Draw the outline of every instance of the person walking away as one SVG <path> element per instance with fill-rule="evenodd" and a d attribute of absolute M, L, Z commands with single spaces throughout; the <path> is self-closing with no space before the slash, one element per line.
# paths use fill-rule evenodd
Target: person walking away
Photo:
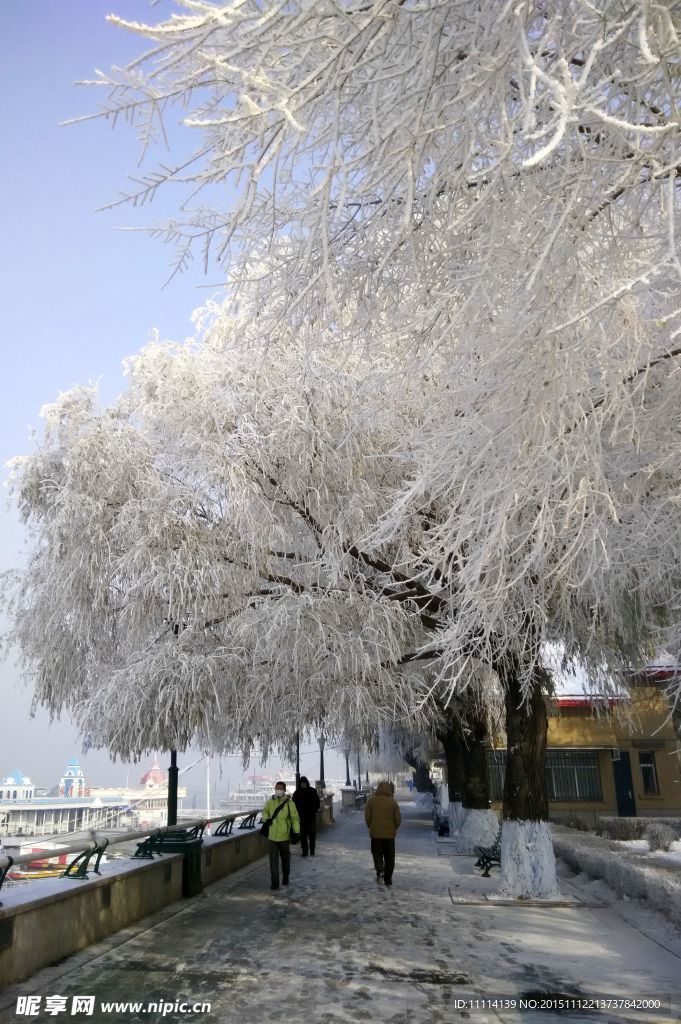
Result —
<path fill-rule="evenodd" d="M 310 786 L 307 777 L 301 775 L 299 785 L 293 795 L 293 801 L 297 809 L 300 821 L 300 829 L 302 853 L 303 858 L 308 856 L 308 848 L 311 856 L 315 855 L 317 816 L 320 806 L 320 799 L 316 789 Z"/>
<path fill-rule="evenodd" d="M 279 780 L 275 786 L 275 795 L 267 801 L 261 813 L 263 822 L 270 822 L 268 835 L 271 882 L 271 890 L 279 890 L 279 863 L 281 859 L 282 876 L 281 881 L 284 886 L 288 885 L 289 881 L 291 858 L 290 848 L 291 832 L 300 832 L 300 820 L 295 804 L 286 796 L 286 784 Z"/>
<path fill-rule="evenodd" d="M 391 794 L 390 784 L 385 780 L 378 784 L 376 791 L 368 800 L 365 807 L 365 820 L 371 836 L 371 850 L 375 866 L 377 883 L 383 879 L 386 886 L 391 886 L 395 863 L 395 837 L 401 823 L 401 814 L 398 803 Z"/>

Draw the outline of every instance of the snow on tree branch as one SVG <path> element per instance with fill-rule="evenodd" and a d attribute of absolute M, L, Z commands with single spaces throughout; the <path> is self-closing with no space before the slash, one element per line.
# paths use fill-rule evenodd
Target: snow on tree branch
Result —
<path fill-rule="evenodd" d="M 163 437 L 177 395 L 156 393 L 161 365 L 132 364 L 136 388 L 146 389 L 158 441 L 141 434 L 138 469 L 161 506 L 180 553 L 169 568 L 157 633 L 237 612 L 241 600 L 254 615 L 265 586 L 274 603 L 359 581 L 391 623 L 387 650 L 403 664 L 436 654 L 442 682 L 464 677 L 473 662 L 521 665 L 527 695 L 544 641 L 557 641 L 596 669 L 643 659 L 647 645 L 673 634 L 679 620 L 678 411 L 679 255 L 679 40 L 673 3 L 528 0 L 483 4 L 450 0 L 297 0 L 293 3 L 186 1 L 184 13 L 152 27 L 113 21 L 153 42 L 153 49 L 126 68 L 97 76 L 107 95 L 102 116 L 132 120 L 152 146 L 174 103 L 197 142 L 195 154 L 144 175 L 129 200 L 142 203 L 171 181 L 185 183 L 189 196 L 167 232 L 182 261 L 196 244 L 225 265 L 230 315 L 238 320 L 243 352 L 265 345 L 262 372 L 248 409 L 233 394 L 219 417 L 208 404 L 194 430 Z M 314 360 L 323 348 L 348 357 L 364 409 L 320 436 L 304 396 L 279 384 L 272 405 L 262 394 L 279 369 L 278 344 Z M 220 538 L 202 588 L 185 584 L 185 562 L 197 532 Z M 152 545 L 128 553 L 116 571 L 126 594 L 128 572 L 143 594 L 158 566 Z M 377 463 L 365 454 L 367 423 L 382 425 L 395 405 L 404 411 Z M 204 437 L 223 455 L 216 484 L 203 487 Z M 326 367 L 314 393 L 329 412 L 338 380 Z M 268 416 L 282 408 L 284 439 L 270 447 Z M 399 640 L 406 608 L 419 637 L 414 644 Z M 127 499 L 123 531 L 142 527 Z M 39 474 L 40 502 L 50 501 L 51 476 Z M 387 549 L 392 572 L 382 575 L 375 558 Z M 115 439 L 123 453 L 132 442 L 122 425 Z M 224 544 L 220 531 L 227 515 L 235 530 Z M 238 594 L 212 605 L 207 593 Z M 230 353 L 214 351 L 216 365 L 236 358 Z M 154 537 L 156 517 L 147 515 L 146 533 Z M 214 329 L 231 331 L 228 315 Z M 295 558 L 270 559 L 282 549 Z"/>
<path fill-rule="evenodd" d="M 314 283 L 309 304 L 343 299 L 337 280 L 350 242 L 365 273 L 380 277 L 401 246 L 413 246 L 415 232 L 430 224 L 445 230 L 481 198 L 487 211 L 515 178 L 540 181 L 546 205 L 559 212 L 567 189 L 579 187 L 583 212 L 638 188 L 654 194 L 666 175 L 677 172 L 679 40 L 671 3 L 605 3 L 598 8 L 579 2 L 410 3 L 399 0 L 250 3 L 181 3 L 189 12 L 149 27 L 111 17 L 111 21 L 154 42 L 154 48 L 127 68 L 99 74 L 97 82 L 110 92 L 102 116 L 136 120 L 145 146 L 156 138 L 172 103 L 183 107 L 182 124 L 201 139 L 191 160 L 151 172 L 128 198 L 139 203 L 169 181 L 186 182 L 192 199 L 167 234 L 182 250 L 195 239 L 228 263 L 247 254 L 255 239 L 272 252 L 285 236 L 297 255 L 296 280 Z M 191 205 L 204 192 L 201 208 Z M 489 217 L 485 236 L 495 228 Z"/>
<path fill-rule="evenodd" d="M 215 751 L 242 747 L 246 756 L 256 737 L 261 751 L 289 741 L 296 728 L 324 727 L 326 736 L 351 730 L 368 738 L 382 721 L 427 725 L 428 709 L 418 709 L 422 674 L 399 663 L 425 635 L 420 606 L 425 590 L 407 591 L 392 575 L 389 548 L 374 559 L 362 558 L 353 541 L 380 512 L 399 477 L 390 451 L 406 427 L 401 413 L 376 400 L 368 412 L 356 399 L 367 387 L 349 367 L 298 357 L 292 349 L 273 349 L 267 365 L 224 341 L 239 324 L 220 317 L 203 345 L 152 344 L 127 362 L 129 388 L 111 408 L 99 410 L 95 389 L 76 388 L 43 410 L 45 429 L 34 453 L 13 462 L 13 493 L 33 537 L 30 562 L 13 590 L 13 634 L 35 683 L 35 700 L 55 713 L 71 712 L 90 745 L 103 746 L 124 757 L 139 757 L 145 750 L 196 744 Z"/>

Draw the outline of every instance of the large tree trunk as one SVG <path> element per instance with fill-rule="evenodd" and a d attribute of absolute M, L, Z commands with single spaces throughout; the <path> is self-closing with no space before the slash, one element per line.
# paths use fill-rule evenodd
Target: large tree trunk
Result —
<path fill-rule="evenodd" d="M 472 854 L 476 845 L 488 846 L 493 843 L 498 827 L 496 816 L 489 808 L 489 778 L 486 747 L 487 727 L 485 718 L 469 705 L 461 709 L 459 714 L 451 712 L 447 716 L 446 727 L 438 732 L 438 737 L 443 744 L 447 765 L 449 796 L 448 814 L 451 838 L 455 840 L 457 853 Z"/>
<path fill-rule="evenodd" d="M 456 715 L 448 713 L 444 723 L 436 732 L 437 738 L 442 745 L 445 757 L 447 777 L 448 797 L 450 803 L 462 803 L 465 780 L 465 764 L 463 734 L 459 720 Z"/>
<path fill-rule="evenodd" d="M 436 732 L 437 738 L 442 744 L 445 756 L 448 794 L 448 809 L 449 831 L 450 837 L 455 837 L 458 833 L 464 820 L 463 805 L 463 796 L 465 785 L 465 751 L 462 728 L 458 716 L 450 711 L 445 713 L 445 720 L 443 724 Z"/>
<path fill-rule="evenodd" d="M 541 669 L 536 669 L 528 701 L 523 702 L 516 663 L 500 672 L 505 691 L 507 746 L 507 759 L 504 792 L 501 852 L 501 893 L 518 898 L 539 898 L 557 895 L 558 891 L 553 845 L 548 822 L 548 802 L 546 794 L 546 741 L 548 724 L 546 701 L 546 677 Z"/>
<path fill-rule="evenodd" d="M 487 758 L 487 750 L 485 743 L 487 736 L 487 724 L 485 718 L 478 713 L 471 711 L 466 718 L 467 731 L 464 742 L 464 770 L 465 774 L 464 795 L 464 806 L 471 810 L 488 810 L 490 802 L 490 791 Z"/>
<path fill-rule="evenodd" d="M 464 754 L 463 820 L 457 838 L 457 850 L 460 854 L 473 855 L 476 846 L 489 846 L 493 844 L 498 830 L 496 814 L 490 809 L 490 791 L 486 741 L 488 733 L 486 717 L 470 705 L 465 714 Z"/>
<path fill-rule="evenodd" d="M 413 752 L 409 751 L 405 753 L 405 761 L 414 769 L 413 774 L 414 785 L 417 795 L 417 802 L 426 806 L 432 807 L 435 787 L 430 775 L 429 765 L 420 760 Z"/>

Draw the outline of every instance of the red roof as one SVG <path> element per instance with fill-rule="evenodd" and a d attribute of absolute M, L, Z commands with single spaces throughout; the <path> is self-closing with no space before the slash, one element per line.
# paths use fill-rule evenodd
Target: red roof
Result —
<path fill-rule="evenodd" d="M 605 703 L 607 699 L 596 695 L 566 695 L 557 698 L 554 703 L 560 708 L 582 707 L 589 708 L 596 703 Z M 627 700 L 628 698 L 624 696 L 612 696 L 607 698 L 608 707 L 612 707 L 616 704 Z"/>
<path fill-rule="evenodd" d="M 150 784 L 159 785 L 164 785 L 166 781 L 166 776 L 164 771 L 155 763 L 140 779 L 140 785 L 146 785 Z"/>

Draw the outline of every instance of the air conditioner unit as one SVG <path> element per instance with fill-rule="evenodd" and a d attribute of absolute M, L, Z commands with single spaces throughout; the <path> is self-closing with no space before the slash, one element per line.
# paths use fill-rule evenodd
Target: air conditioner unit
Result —
<path fill-rule="evenodd" d="M 611 757 L 612 761 L 620 761 L 621 757 L 620 748 L 611 748 Z"/>

